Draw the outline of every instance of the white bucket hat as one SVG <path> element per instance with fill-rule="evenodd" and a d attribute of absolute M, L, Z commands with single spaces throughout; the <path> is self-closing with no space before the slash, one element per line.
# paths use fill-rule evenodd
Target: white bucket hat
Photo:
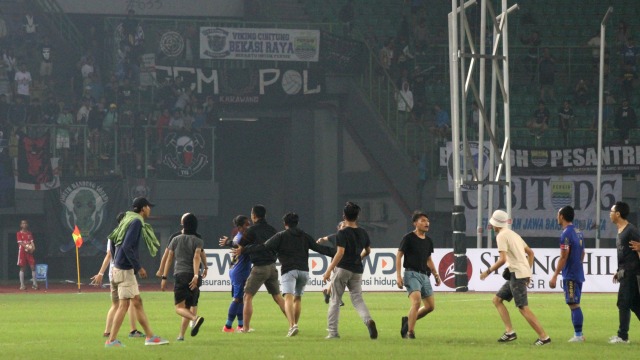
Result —
<path fill-rule="evenodd" d="M 502 228 L 507 227 L 509 220 L 508 214 L 505 211 L 501 210 L 495 210 L 493 214 L 489 221 L 489 222 L 492 226 Z"/>

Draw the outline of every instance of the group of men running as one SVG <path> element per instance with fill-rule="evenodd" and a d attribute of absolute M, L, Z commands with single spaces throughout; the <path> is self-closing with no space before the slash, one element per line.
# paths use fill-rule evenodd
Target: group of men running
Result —
<path fill-rule="evenodd" d="M 310 249 L 333 258 L 323 276 L 324 281 L 330 281 L 327 339 L 340 339 L 338 325 L 343 293 L 349 288 L 351 301 L 367 329 L 372 340 L 378 338 L 378 330 L 362 296 L 363 259 L 370 254 L 370 240 L 367 231 L 358 226 L 359 205 L 348 201 L 343 210 L 343 219 L 336 234 L 334 247 L 320 245 L 330 237 L 321 238 L 317 241 L 298 227 L 299 217 L 294 213 L 287 213 L 282 218 L 284 230 L 278 231 L 266 221 L 266 207 L 256 204 L 251 211 L 251 220 L 242 214 L 233 219 L 236 234 L 231 239 L 225 236 L 219 239 L 219 245 L 232 247 L 233 265 L 230 271 L 233 297 L 222 332 L 252 332 L 250 324 L 253 313 L 253 298 L 263 284 L 289 322 L 287 337 L 296 336 L 300 330 L 298 326 L 302 308 L 302 296 L 309 277 L 308 257 Z M 134 319 L 129 337 L 146 337 L 145 345 L 161 345 L 169 342 L 153 334 L 143 309 L 135 274 L 147 277 L 138 260 L 138 245 L 143 241 L 154 256 L 159 244 L 149 224 L 143 221 L 149 216 L 152 205 L 146 198 L 136 198 L 133 203 L 133 210 L 122 215 L 117 227 L 110 236 L 109 250 L 98 275 L 92 279 L 99 284 L 109 260 L 113 259 L 110 272 L 113 304 L 108 316 L 105 334 L 107 347 L 125 346 L 116 338 L 125 314 L 129 308 L 146 333 L 137 332 Z M 534 345 L 541 346 L 551 343 L 551 339 L 528 306 L 527 288 L 531 279 L 534 253 L 522 238 L 508 226 L 510 220 L 506 211 L 496 210 L 489 221 L 497 235 L 499 259 L 479 275 L 482 281 L 506 263 L 505 282 L 493 298 L 493 302 L 506 329 L 497 342 L 510 342 L 518 339 L 504 302 L 513 300 L 519 311 L 538 335 Z M 397 286 L 407 290 L 410 307 L 407 315 L 401 318 L 400 335 L 406 339 L 415 339 L 415 323 L 436 309 L 430 279 L 433 274 L 436 287 L 442 282 L 431 257 L 434 251 L 433 241 L 427 235 L 430 225 L 428 215 L 417 210 L 412 217 L 414 229 L 402 238 L 396 257 Z M 208 268 L 202 239 L 197 232 L 197 218 L 188 212 L 181 219 L 182 230 L 172 236 L 156 275 L 162 278 L 161 289 L 165 289 L 169 270 L 175 261 L 174 292 L 176 312 L 182 319 L 178 341 L 182 340 L 190 321 L 192 337 L 196 335 L 205 318 L 197 315 L 199 288 Z M 618 295 L 619 321 L 618 333 L 609 339 L 609 343 L 627 343 L 631 310 L 640 318 L 640 297 L 638 286 L 640 275 L 640 232 L 627 220 L 630 210 L 628 203 L 618 202 L 611 208 L 610 219 L 617 228 L 618 269 L 613 278 L 614 283 L 621 283 Z M 585 281 L 583 267 L 585 247 L 583 233 L 573 225 L 575 214 L 573 207 L 565 206 L 557 212 L 557 222 L 563 229 L 560 238 L 560 256 L 554 273 L 549 283 L 554 289 L 561 274 L 565 300 L 570 309 L 574 332 L 569 342 L 585 342 L 582 330 L 583 315 L 580 305 L 582 285 Z M 281 264 L 280 282 L 275 260 Z M 233 329 L 233 322 L 238 319 L 237 329 Z"/>

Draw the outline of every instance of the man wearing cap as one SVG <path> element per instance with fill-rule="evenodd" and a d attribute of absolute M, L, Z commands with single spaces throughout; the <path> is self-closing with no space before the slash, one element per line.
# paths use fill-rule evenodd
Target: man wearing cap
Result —
<path fill-rule="evenodd" d="M 401 326 L 401 337 L 408 339 L 415 339 L 414 329 L 417 321 L 433 311 L 435 307 L 435 301 L 429 277 L 433 273 L 436 287 L 440 285 L 441 281 L 431 256 L 434 251 L 434 246 L 431 238 L 426 235 L 429 229 L 429 220 L 427 215 L 420 211 L 415 211 L 412 218 L 415 229 L 403 237 L 396 255 L 397 286 L 401 289 L 405 286 L 411 305 L 408 316 L 402 317 Z M 402 263 L 404 267 L 404 278 L 402 275 Z M 419 306 L 422 301 L 423 307 Z M 404 256 L 404 264 L 402 261 Z"/>
<path fill-rule="evenodd" d="M 134 198 L 132 206 L 133 211 L 127 211 L 125 216 L 114 231 L 107 237 L 112 240 L 111 250 L 114 261 L 114 267 L 112 271 L 112 287 L 118 292 L 119 306 L 116 313 L 109 338 L 105 343 L 105 347 L 121 347 L 125 346 L 117 339 L 118 332 L 131 301 L 137 310 L 139 322 L 147 335 L 144 345 L 157 345 L 168 344 L 167 340 L 154 335 L 144 311 L 135 274 L 139 274 L 141 278 L 147 278 L 146 270 L 140 265 L 138 249 L 142 240 L 146 244 L 150 252 L 151 256 L 155 256 L 160 244 L 151 227 L 145 220 L 150 216 L 152 204 L 144 197 Z"/>
<path fill-rule="evenodd" d="M 509 278 L 493 298 L 493 302 L 505 326 L 505 332 L 497 341 L 502 343 L 516 340 L 517 336 L 512 325 L 508 310 L 503 303 L 504 300 L 510 301 L 514 299 L 516 305 L 525 319 L 538 335 L 538 339 L 533 344 L 537 346 L 542 346 L 550 343 L 551 339 L 545 332 L 538 320 L 528 306 L 527 289 L 532 274 L 531 270 L 534 260 L 534 253 L 517 233 L 508 228 L 509 220 L 508 214 L 501 210 L 496 210 L 489 221 L 497 234 L 496 238 L 499 254 L 499 260 L 480 275 L 482 281 L 491 273 L 498 270 L 504 264 L 508 262 Z"/>

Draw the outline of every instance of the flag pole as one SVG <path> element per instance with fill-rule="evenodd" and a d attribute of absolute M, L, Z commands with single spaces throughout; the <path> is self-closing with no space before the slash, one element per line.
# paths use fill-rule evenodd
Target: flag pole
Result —
<path fill-rule="evenodd" d="M 78 290 L 79 294 L 81 291 L 80 277 L 80 273 L 79 254 L 79 249 L 76 245 L 75 249 L 76 251 L 77 273 L 77 282 Z"/>
<path fill-rule="evenodd" d="M 74 243 L 76 251 L 77 274 L 77 281 L 78 291 L 80 294 L 81 290 L 80 275 L 79 252 L 79 247 L 81 247 L 83 242 L 80 230 L 79 229 L 76 224 L 73 231 L 72 236 L 74 240 Z"/>

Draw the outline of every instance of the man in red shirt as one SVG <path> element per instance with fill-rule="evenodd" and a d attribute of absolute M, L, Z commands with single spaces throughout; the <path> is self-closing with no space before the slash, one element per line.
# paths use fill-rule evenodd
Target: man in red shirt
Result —
<path fill-rule="evenodd" d="M 32 273 L 33 290 L 38 288 L 36 280 L 35 267 L 35 261 L 33 255 L 35 249 L 34 240 L 32 234 L 28 229 L 28 222 L 25 220 L 21 220 L 20 229 L 16 234 L 18 246 L 18 260 L 17 264 L 20 268 L 19 276 L 20 282 L 20 290 L 26 290 L 24 275 L 26 266 L 29 265 Z"/>

